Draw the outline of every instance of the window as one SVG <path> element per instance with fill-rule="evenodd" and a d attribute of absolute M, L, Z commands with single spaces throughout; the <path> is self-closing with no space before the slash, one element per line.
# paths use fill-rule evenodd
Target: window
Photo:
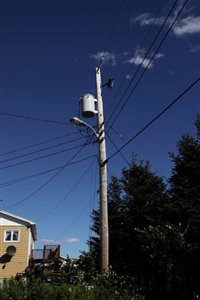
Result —
<path fill-rule="evenodd" d="M 6 232 L 5 230 L 4 237 L 4 241 L 7 242 L 18 242 L 19 240 L 19 230 L 7 230 Z"/>

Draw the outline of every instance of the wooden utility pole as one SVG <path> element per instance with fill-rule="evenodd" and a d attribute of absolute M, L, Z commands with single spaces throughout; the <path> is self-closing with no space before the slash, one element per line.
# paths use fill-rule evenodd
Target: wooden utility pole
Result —
<path fill-rule="evenodd" d="M 96 85 L 97 97 L 98 119 L 98 125 L 99 147 L 99 157 L 100 179 L 100 244 L 101 250 L 100 248 L 101 264 L 101 272 L 108 271 L 109 267 L 109 238 L 108 217 L 108 213 L 107 190 L 107 169 L 106 154 L 105 131 L 102 96 L 101 89 L 102 91 L 101 77 L 100 68 L 96 68 Z"/>

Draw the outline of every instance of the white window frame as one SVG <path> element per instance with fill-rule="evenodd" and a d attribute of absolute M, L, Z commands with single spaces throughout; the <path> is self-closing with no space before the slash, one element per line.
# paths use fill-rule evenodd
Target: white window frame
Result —
<path fill-rule="evenodd" d="M 10 229 L 4 231 L 4 242 L 8 243 L 12 242 L 13 243 L 18 243 L 20 240 L 20 230 L 8 230 Z M 6 240 L 7 232 L 11 232 L 11 239 L 10 240 Z M 14 234 L 14 232 L 18 232 L 18 240 L 14 240 L 13 238 Z"/>

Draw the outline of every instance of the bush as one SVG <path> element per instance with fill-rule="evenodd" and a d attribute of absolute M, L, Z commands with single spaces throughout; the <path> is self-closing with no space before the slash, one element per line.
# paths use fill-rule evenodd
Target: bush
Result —
<path fill-rule="evenodd" d="M 0 290 L 0 299 L 2 300 L 6 300 L 10 299 L 15 300 L 19 300 L 28 299 L 27 296 L 27 284 L 24 280 L 16 281 L 12 278 L 12 279 L 3 281 L 2 287 Z"/>
<path fill-rule="evenodd" d="M 108 272 L 106 272 L 97 276 L 94 281 L 94 290 L 95 298 L 93 299 L 105 300 L 103 299 L 113 300 L 117 299 L 122 300 L 142 300 L 142 297 L 136 293 L 133 289 L 133 287 L 128 284 L 128 279 L 123 276 L 119 276 L 114 272 L 111 270 Z"/>
<path fill-rule="evenodd" d="M 126 281 L 121 277 L 112 272 L 108 272 L 98 276 L 94 278 L 93 285 L 89 285 L 85 282 L 71 286 L 64 284 L 57 286 L 44 282 L 40 279 L 36 279 L 32 281 L 22 279 L 17 281 L 13 279 L 7 280 L 4 281 L 0 290 L 0 299 L 3 300 L 80 300 L 136 300 L 140 300 L 144 299 L 141 296 L 137 295 L 127 287 Z"/>

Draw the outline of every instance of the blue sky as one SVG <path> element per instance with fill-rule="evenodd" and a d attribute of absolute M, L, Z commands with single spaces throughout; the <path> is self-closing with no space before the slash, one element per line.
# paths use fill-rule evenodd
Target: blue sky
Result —
<path fill-rule="evenodd" d="M 60 123 L 48 122 L 31 119 L 19 118 L 8 115 L 0 114 L 1 134 L 1 188 L 0 195 L 2 208 L 20 216 L 37 222 L 38 240 L 36 247 L 41 247 L 43 243 L 60 243 L 62 254 L 77 257 L 82 250 L 87 250 L 86 242 L 89 235 L 90 213 L 98 204 L 98 165 L 96 157 L 98 149 L 96 144 L 90 144 L 82 149 L 86 135 L 69 124 L 69 119 L 74 116 L 79 116 L 79 97 L 88 92 L 95 93 L 95 69 L 103 57 L 105 62 L 101 65 L 102 83 L 106 82 L 112 76 L 116 77 L 113 89 L 103 88 L 104 113 L 106 121 L 114 130 L 108 128 L 107 141 L 107 156 L 111 156 L 116 150 L 115 145 L 120 148 L 157 114 L 163 109 L 194 81 L 200 76 L 200 1 L 189 1 L 169 34 L 152 61 L 150 59 L 159 43 L 173 21 L 184 1 L 178 1 L 166 23 L 157 41 L 145 59 L 145 55 L 156 34 L 160 28 L 174 1 L 98 1 L 58 0 L 1 1 L 0 38 L 1 113 L 6 113 L 43 119 L 60 121 Z M 193 123 L 196 115 L 200 110 L 200 89 L 198 83 L 172 108 L 122 151 L 123 155 L 117 154 L 108 162 L 108 178 L 112 175 L 120 176 L 121 171 L 136 154 L 139 159 L 149 160 L 153 171 L 167 179 L 170 175 L 171 163 L 168 152 L 176 151 L 176 143 L 182 134 L 196 132 Z M 139 75 L 147 68 L 145 73 L 135 90 L 127 100 L 122 111 L 119 106 L 115 107 L 122 97 L 122 105 L 137 80 L 130 82 L 140 64 Z M 46 171 L 51 169 L 56 170 L 11 184 L 4 184 L 9 182 Z M 92 126 L 96 126 L 96 117 L 84 120 Z M 60 169 L 55 169 L 71 162 L 77 162 Z M 128 93 L 124 92 L 129 84 Z"/>

